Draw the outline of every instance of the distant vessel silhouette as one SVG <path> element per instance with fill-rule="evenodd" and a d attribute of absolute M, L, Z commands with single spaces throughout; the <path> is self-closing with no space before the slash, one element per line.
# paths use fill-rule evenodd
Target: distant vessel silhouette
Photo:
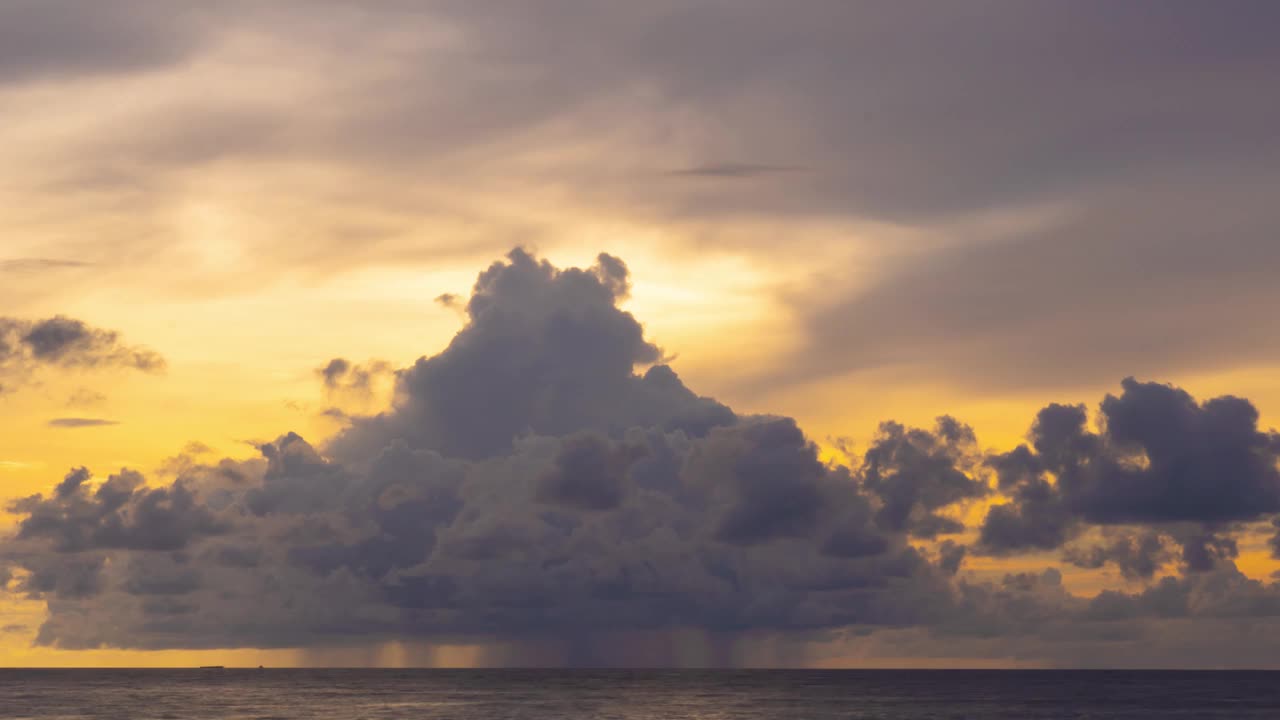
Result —
<path fill-rule="evenodd" d="M 200 666 L 199 669 L 224 669 L 224 666 L 220 665 L 209 665 L 205 666 Z"/>

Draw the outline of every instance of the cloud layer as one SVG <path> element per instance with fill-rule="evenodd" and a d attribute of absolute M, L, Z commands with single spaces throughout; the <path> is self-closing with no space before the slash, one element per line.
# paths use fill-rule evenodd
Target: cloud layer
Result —
<path fill-rule="evenodd" d="M 466 306 L 466 323 L 444 350 L 396 372 L 393 403 L 380 414 L 351 416 L 345 429 L 318 448 L 292 432 L 260 446 L 255 460 L 175 464 L 177 476 L 149 485 L 132 469 L 94 481 L 88 469 L 76 468 L 50 493 L 16 501 L 17 529 L 0 550 L 0 567 L 10 591 L 45 601 L 49 611 L 36 642 L 59 647 L 181 648 L 343 645 L 395 638 L 487 642 L 532 648 L 550 642 L 594 649 L 574 662 L 626 663 L 627 647 L 599 648 L 598 639 L 629 633 L 697 632 L 730 639 L 765 634 L 801 643 L 847 633 L 924 631 L 941 647 L 994 638 L 1045 646 L 1053 632 L 1102 637 L 1128 623 L 1271 618 L 1280 613 L 1280 588 L 1245 578 L 1232 563 L 1241 532 L 1280 513 L 1279 438 L 1257 428 L 1257 413 L 1246 400 L 1228 397 L 1199 402 L 1174 387 L 1130 380 L 1101 403 L 1095 431 L 1083 406 L 1047 405 L 1036 418 L 1029 445 L 998 455 L 982 451 L 971 427 L 944 415 L 931 430 L 885 422 L 869 447 L 845 465 L 830 463 L 790 417 L 740 414 L 685 387 L 634 316 L 622 309 L 631 281 L 623 261 L 604 254 L 589 268 L 560 269 L 522 249 L 480 273 Z M 981 583 L 963 572 L 967 554 L 1048 551 L 1084 568 L 1113 564 L 1145 588 L 1084 599 L 1067 593 L 1056 570 Z M 349 363 L 329 363 L 320 375 L 335 385 L 360 376 Z M 1002 496 L 977 528 L 965 527 L 966 514 L 993 493 Z M 1177 563 L 1187 573 L 1155 580 L 1161 568 Z"/>
<path fill-rule="evenodd" d="M 1137 370 L 1156 375 L 1270 365 L 1276 352 L 1277 210 L 1267 189 L 1277 184 L 1280 102 L 1269 90 L 1280 67 L 1280 53 L 1269 34 L 1279 12 L 1270 2 L 1233 2 L 1225 13 L 1193 0 L 1173 0 L 1151 9 L 1101 1 L 985 0 L 977 4 L 807 2 L 801 10 L 762 0 L 727 3 L 430 3 L 383 2 L 367 7 L 325 1 L 206 4 L 111 0 L 86 13 L 76 2 L 23 0 L 0 7 L 0 106 L 18 118 L 5 162 L 25 192 L 6 207 L 6 220 L 30 233 L 26 255 L 94 259 L 104 270 L 86 282 L 138 287 L 138 275 L 179 294 L 254 292 L 288 274 L 325 274 L 495 252 L 516 237 L 553 238 L 599 222 L 646 239 L 659 228 L 675 249 L 717 247 L 767 269 L 783 261 L 824 277 L 793 303 L 802 335 L 762 387 L 887 368 L 920 379 L 1008 391 L 1096 387 Z M 225 252 L 193 252 L 202 222 L 181 223 L 193 201 L 234 226 L 214 243 Z M 254 193 L 263 181 L 289 188 L 286 193 Z M 147 102 L 110 103 L 123 89 Z"/>

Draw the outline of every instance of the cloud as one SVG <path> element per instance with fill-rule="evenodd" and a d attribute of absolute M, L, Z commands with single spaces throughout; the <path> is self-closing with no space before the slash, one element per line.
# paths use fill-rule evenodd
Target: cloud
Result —
<path fill-rule="evenodd" d="M 1112 562 L 1126 579 L 1150 579 L 1173 557 L 1159 532 L 1145 531 L 1140 533 L 1127 532 L 1113 537 L 1107 543 L 1085 547 L 1068 547 L 1063 559 L 1078 567 L 1096 569 Z M 1197 569 L 1211 569 L 1214 562 L 1196 562 Z"/>
<path fill-rule="evenodd" d="M 37 362 L 67 366 L 90 366 L 116 364 L 151 372 L 163 370 L 164 360 L 150 351 L 128 348 L 119 345 L 117 335 L 113 332 L 92 328 L 81 321 L 61 316 L 35 322 L 22 329 L 20 342 Z M 6 321 L 9 328 L 19 327 L 15 322 Z"/>
<path fill-rule="evenodd" d="M 767 1 L 721 4 L 674 3 L 476 7 L 463 3 L 359 8 L 332 2 L 203 5 L 120 2 L 91 16 L 63 3 L 19 3 L 8 28 L 24 28 L 10 44 L 9 76 L 40 85 L 126 72 L 156 100 L 41 147 L 17 173 L 81 191 L 56 193 L 60 212 L 40 212 L 49 256 L 78 257 L 80 228 L 42 219 L 51 215 L 114 229 L 104 194 L 128 203 L 134 220 L 99 245 L 120 256 L 154 258 L 153 275 L 181 292 L 227 293 L 260 286 L 243 268 L 183 270 L 185 239 L 160 232 L 211 167 L 228 185 L 266 176 L 289 179 L 299 162 L 330 168 L 332 182 L 299 189 L 284 208 L 241 193 L 225 209 L 229 218 L 288 216 L 298 243 L 256 223 L 234 241 L 262 272 L 345 272 L 367 264 L 439 263 L 441 257 L 495 251 L 515 234 L 548 232 L 526 209 L 547 204 L 559 218 L 586 212 L 626 226 L 668 228 L 672 244 L 728 247 L 756 267 L 772 268 L 779 257 L 825 277 L 794 303 L 802 340 L 757 387 L 767 390 L 851 372 L 885 370 L 968 388 L 1020 391 L 1100 386 L 1137 369 L 1155 375 L 1270 363 L 1278 347 L 1266 310 L 1279 300 L 1268 271 L 1280 263 L 1273 237 L 1280 100 L 1268 92 L 1280 55 L 1262 29 L 1274 25 L 1277 10 L 1262 2 L 1218 14 L 1183 0 L 1149 13 L 1104 3 L 989 3 L 988 12 L 915 3 L 865 5 L 819 0 L 796 12 Z M 464 239 L 423 243 L 415 229 L 425 222 L 456 222 Z M 14 102 L 29 128 L 47 128 L 46 103 Z M 236 82 L 247 63 L 279 70 L 261 84 Z M 355 38 L 367 49 L 358 59 L 342 54 Z M 327 211 L 340 191 L 342 218 Z M 247 62 L 243 37 L 258 43 Z"/>
<path fill-rule="evenodd" d="M 689 167 L 670 171 L 669 175 L 699 178 L 725 178 L 730 179 L 758 177 L 768 175 L 800 171 L 805 169 L 797 166 L 747 163 L 716 163 Z"/>
<path fill-rule="evenodd" d="M 80 320 L 59 315 L 48 319 L 31 321 L 0 316 L 0 382 L 5 382 L 5 389 L 25 383 L 32 374 L 42 369 L 90 369 L 125 368 L 150 373 L 164 372 L 166 365 L 164 358 L 150 349 L 124 345 L 116 332 L 92 327 Z"/>
<path fill-rule="evenodd" d="M 510 449 L 514 437 L 525 432 L 558 436 L 595 428 L 611 430 L 662 423 L 663 429 L 702 434 L 716 425 L 733 422 L 733 413 L 719 403 L 695 396 L 662 364 L 661 350 L 646 340 L 636 318 L 616 306 L 628 291 L 627 269 L 615 258 L 603 254 L 592 268 L 560 270 L 522 250 L 514 250 L 506 262 L 495 263 L 478 278 L 467 306 L 468 322 L 443 352 L 399 371 L 393 409 L 375 416 L 357 419 L 329 446 L 338 458 L 369 453 L 398 437 L 414 447 L 430 447 L 452 456 L 479 458 Z M 635 366 L 653 366 L 643 375 L 632 374 Z"/>
<path fill-rule="evenodd" d="M 198 503 L 195 496 L 181 481 L 166 488 L 143 488 L 144 479 L 138 472 L 125 470 L 109 477 L 90 492 L 88 471 L 83 467 L 68 474 L 48 499 L 38 494 L 13 502 L 8 509 L 24 516 L 17 528 L 15 540 L 42 540 L 58 553 L 113 549 L 134 550 L 181 550 L 194 538 L 222 533 L 225 528 L 208 508 Z"/>
<path fill-rule="evenodd" d="M 182 465 L 171 484 L 147 487 L 134 471 L 124 471 L 95 486 L 84 469 L 71 473 L 49 496 L 37 495 L 13 504 L 20 523 L 2 556 L 21 571 L 20 591 L 47 600 L 51 613 L 37 641 L 62 646 L 202 647 L 251 644 L 310 645 L 352 636 L 544 637 L 683 627 L 733 633 L 760 628 L 801 630 L 853 623 L 898 623 L 924 613 L 925 597 L 945 576 L 907 543 L 905 534 L 876 526 L 874 500 L 862 493 L 849 471 L 820 461 L 817 447 L 787 418 L 743 417 L 686 389 L 634 317 L 619 308 L 630 279 L 622 261 L 603 255 L 591 269 L 558 269 L 521 250 L 480 274 L 468 304 L 468 322 L 445 350 L 398 372 L 394 405 L 382 414 L 351 417 L 351 425 L 320 450 L 293 433 L 261 446 L 259 460 Z M 890 599 L 893 589 L 916 585 L 921 608 Z M 946 504 L 930 496 L 931 511 Z"/>
<path fill-rule="evenodd" d="M 91 263 L 73 260 L 46 258 L 17 258 L 6 260 L 0 260 L 0 272 L 27 273 L 37 273 L 62 269 L 81 268 L 91 266 Z"/>
<path fill-rule="evenodd" d="M 325 390 L 330 396 L 346 396 L 358 399 L 371 399 L 375 384 L 379 378 L 392 374 L 394 370 L 389 363 L 379 360 L 374 360 L 364 365 L 356 364 L 344 358 L 333 358 L 323 366 L 316 369 L 316 374 L 321 380 Z"/>
<path fill-rule="evenodd" d="M 947 415 L 938 419 L 934 432 L 907 428 L 893 421 L 881 425 L 879 434 L 866 454 L 862 470 L 864 488 L 879 497 L 882 506 L 877 515 L 877 522 L 887 530 L 898 532 L 909 531 L 913 536 L 931 538 L 941 534 L 955 534 L 965 529 L 961 521 L 937 514 L 939 510 L 956 507 L 960 503 L 985 496 L 989 491 L 986 480 L 975 476 L 980 468 L 975 436 L 972 429 Z"/>
<path fill-rule="evenodd" d="M 1225 190 L 1221 179 L 1161 178 L 1125 187 L 1098 186 L 1060 197 L 1054 210 L 1014 223 L 1014 228 L 957 228 L 944 231 L 936 247 L 897 252 L 873 277 L 842 287 L 841 279 L 858 268 L 835 268 L 830 282 L 793 299 L 803 338 L 760 383 L 799 382 L 890 369 L 905 381 L 918 378 L 995 393 L 1030 392 L 1097 386 L 1140 368 L 1153 374 L 1264 366 L 1272 362 L 1280 346 L 1267 338 L 1251 340 L 1252 328 L 1272 325 L 1264 309 L 1275 300 L 1267 269 L 1280 266 L 1280 250 L 1272 240 L 1280 215 L 1244 177 L 1239 188 Z"/>
<path fill-rule="evenodd" d="M 623 261 L 603 254 L 592 267 L 560 269 L 519 249 L 480 273 L 467 304 L 467 322 L 445 349 L 396 372 L 394 400 L 382 413 L 354 416 L 332 440 L 316 447 L 293 432 L 258 446 L 258 458 L 201 463 L 195 451 L 151 484 L 129 469 L 96 482 L 83 467 L 71 472 L 51 491 L 14 502 L 17 527 L 0 548 L 10 590 L 44 601 L 49 612 L 35 642 L 65 648 L 312 647 L 389 639 L 473 642 L 514 649 L 493 658 L 522 658 L 546 644 L 592 650 L 576 660 L 614 664 L 631 656 L 605 639 L 692 631 L 730 643 L 764 635 L 795 643 L 840 634 L 926 630 L 940 647 L 1000 637 L 1007 644 L 1114 633 L 1118 624 L 1175 619 L 1244 622 L 1280 616 L 1280 587 L 1249 580 L 1233 567 L 1235 523 L 1262 518 L 1274 479 L 1274 437 L 1259 432 L 1251 405 L 1233 397 L 1199 403 L 1174 388 L 1125 380 L 1122 394 L 1103 399 L 1102 430 L 1090 431 L 1081 406 L 1051 405 L 1038 415 L 1029 445 L 1003 455 L 984 455 L 971 428 L 946 415 L 928 430 L 888 422 L 852 468 L 823 461 L 818 448 L 789 417 L 741 414 L 687 389 L 635 318 L 622 308 L 631 278 Z M 961 569 L 968 553 L 1057 548 L 1094 526 L 1117 528 L 1098 548 L 1067 551 L 1070 561 L 1091 567 L 1113 562 L 1144 588 L 1089 600 L 1068 593 L 1056 569 L 979 582 Z M 945 535 L 960 533 L 964 509 L 994 491 L 1010 499 L 990 511 L 975 549 Z M 1182 546 L 1187 577 L 1155 579 L 1171 555 L 1146 535 L 1119 535 L 1147 525 Z"/>
<path fill-rule="evenodd" d="M 120 424 L 116 421 L 107 419 L 97 418 L 63 417 L 49 420 L 46 424 L 48 427 L 59 428 L 78 428 L 110 426 Z"/>
<path fill-rule="evenodd" d="M 86 408 L 101 406 L 107 399 L 105 394 L 86 388 L 79 388 L 66 399 L 66 407 L 77 408 Z"/>
<path fill-rule="evenodd" d="M 145 0 L 112 0 L 88 10 L 77 3 L 64 0 L 15 0 L 0 7 L 0 84 L 41 79 L 62 80 L 78 76 L 146 69 L 177 62 L 196 49 L 199 36 L 194 30 L 191 10 Z"/>
<path fill-rule="evenodd" d="M 535 481 L 535 498 L 550 504 L 590 510 L 607 510 L 618 506 L 629 489 L 627 485 L 630 466 L 649 452 L 644 446 L 615 445 L 605 436 L 593 433 L 581 433 L 565 437 L 551 467 Z"/>
<path fill-rule="evenodd" d="M 981 529 L 981 547 L 991 553 L 1056 548 L 1089 526 L 1148 526 L 1161 530 L 1182 546 L 1182 561 L 1189 571 L 1205 571 L 1238 554 L 1236 542 L 1220 532 L 1234 523 L 1264 522 L 1280 510 L 1280 435 L 1257 429 L 1258 412 L 1247 399 L 1225 396 L 1199 402 L 1178 387 L 1129 379 L 1122 381 L 1122 395 L 1107 395 L 1100 405 L 1099 432 L 1088 430 L 1085 407 L 1054 404 L 1041 409 L 1031 433 L 1032 449 L 1025 446 L 989 458 L 1000 489 L 1012 501 L 992 506 Z M 1117 545 L 1069 554 L 1073 562 L 1088 565 L 1114 559 L 1126 575 L 1150 576 L 1155 558 L 1164 556 L 1159 536 L 1147 534 L 1136 548 L 1128 537 Z"/>

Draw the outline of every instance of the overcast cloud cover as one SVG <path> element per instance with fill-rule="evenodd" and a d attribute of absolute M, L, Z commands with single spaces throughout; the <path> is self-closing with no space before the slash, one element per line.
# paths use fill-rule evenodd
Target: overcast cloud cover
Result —
<path fill-rule="evenodd" d="M 606 216 L 640 229 L 679 229 L 662 242 L 732 250 L 762 264 L 784 259 L 821 278 L 785 294 L 799 331 L 794 348 L 751 380 L 754 393 L 868 369 L 998 391 L 1099 387 L 1136 370 L 1163 374 L 1271 366 L 1276 352 L 1276 208 L 1268 190 L 1278 182 L 1280 99 L 1268 89 L 1280 69 L 1275 4 L 1259 0 L 1173 1 L 1154 7 L 1102 1 L 848 2 L 809 0 L 796 8 L 771 2 L 523 3 L 228 3 L 197 5 L 121 0 L 100 3 L 18 0 L 0 7 L 0 106 L 20 117 L 6 162 L 26 174 L 8 193 L 37 202 L 14 218 L 48 254 L 104 262 L 93 283 L 145 280 L 195 293 L 247 293 L 258 276 L 202 264 L 171 223 L 195 197 L 226 200 L 228 178 L 253 177 L 278 191 L 233 196 L 253 229 L 218 241 L 264 274 L 328 274 L 365 266 L 487 256 L 532 237 L 551 247 L 565 238 L 561 224 Z M 95 123 L 50 131 L 49 112 L 81 102 L 99 105 Z M 67 217 L 112 229 L 110 243 L 81 239 L 62 224 Z M 426 218 L 440 229 L 429 243 L 417 232 Z M 144 103 L 118 102 L 123 91 L 151 99 Z M 260 218 L 292 217 L 287 230 Z"/>

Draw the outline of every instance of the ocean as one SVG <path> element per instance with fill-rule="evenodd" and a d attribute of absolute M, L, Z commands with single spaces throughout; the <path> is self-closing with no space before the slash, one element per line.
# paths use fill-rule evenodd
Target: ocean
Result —
<path fill-rule="evenodd" d="M 1149 671 L 646 671 L 271 669 L 263 670 L 0 670 L 0 718 L 92 718 L 135 720 L 199 718 L 212 720 L 437 718 L 459 720 L 524 719 L 719 719 L 1016 720 L 1061 719 L 1280 718 L 1280 673 L 1239 671 L 1205 672 Z"/>

